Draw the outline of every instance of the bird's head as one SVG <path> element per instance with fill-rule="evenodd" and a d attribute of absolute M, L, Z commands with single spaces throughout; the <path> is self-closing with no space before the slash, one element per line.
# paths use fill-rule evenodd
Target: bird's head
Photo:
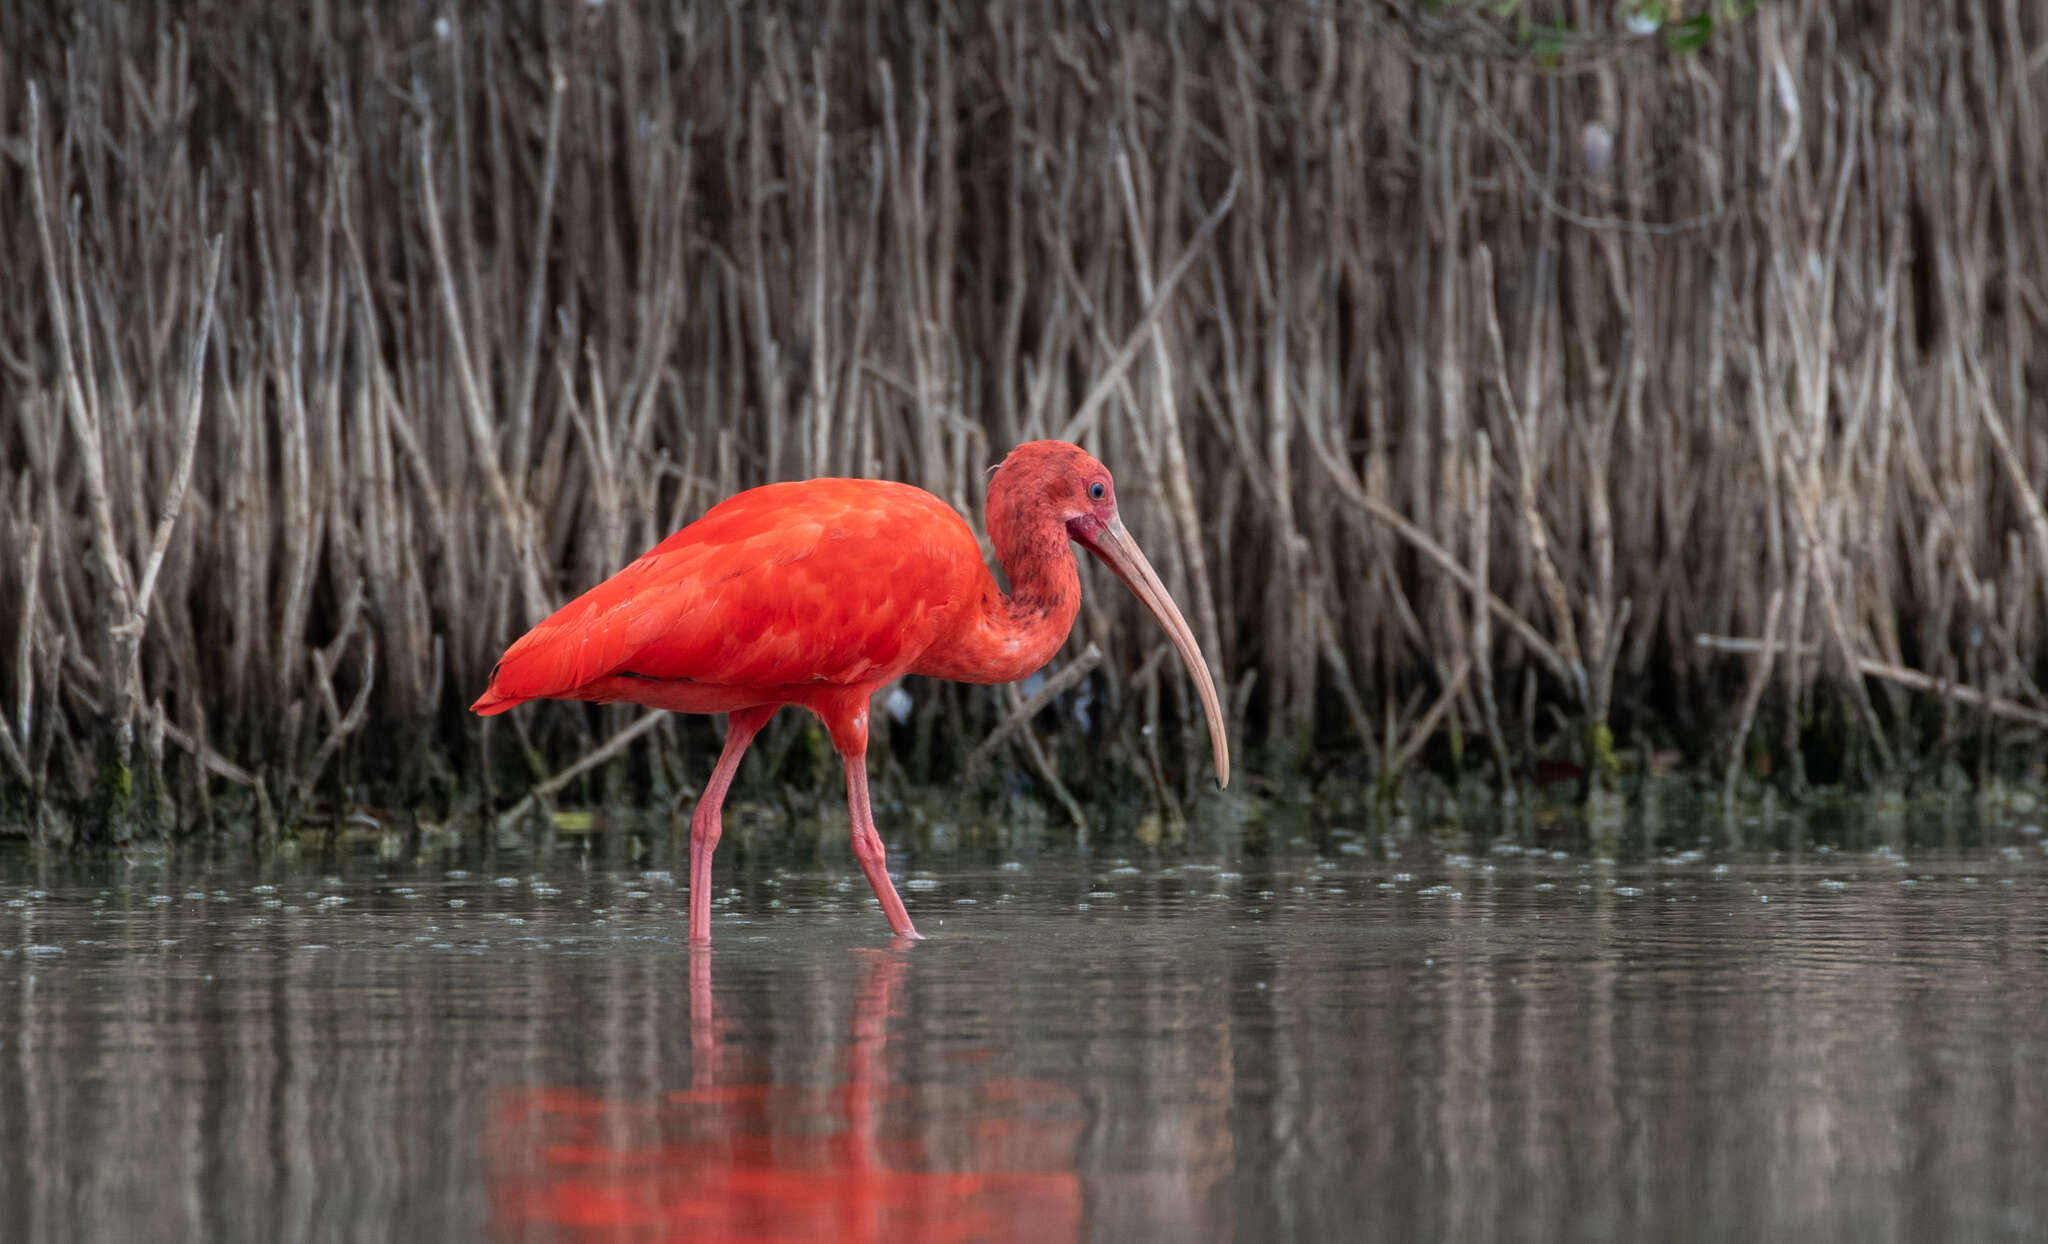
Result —
<path fill-rule="evenodd" d="M 1227 785 L 1229 770 L 1228 746 L 1218 696 L 1207 664 L 1186 621 L 1118 515 L 1114 482 L 1105 466 L 1076 445 L 1043 440 L 1017 446 L 996 469 L 989 488 L 988 519 L 991 538 L 1001 551 L 1029 544 L 1028 534 L 1057 522 L 1069 539 L 1086 549 L 1111 570 L 1155 618 L 1180 653 L 1202 701 L 1211 738 L 1219 785 Z"/>
<path fill-rule="evenodd" d="M 989 519 L 992 531 L 1003 526 L 1019 530 L 1051 518 L 1065 527 L 1070 539 L 1083 543 L 1116 520 L 1115 484 L 1106 468 L 1080 447 L 1065 442 L 1041 441 L 1019 445 L 994 469 L 989 488 Z"/>

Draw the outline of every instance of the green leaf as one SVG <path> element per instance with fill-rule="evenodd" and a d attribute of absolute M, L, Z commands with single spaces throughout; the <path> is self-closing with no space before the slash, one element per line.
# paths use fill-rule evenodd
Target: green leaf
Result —
<path fill-rule="evenodd" d="M 1712 39 L 1714 28 L 1714 20 L 1711 14 L 1704 12 L 1666 27 L 1664 36 L 1667 47 L 1673 53 L 1685 53 L 1696 52 Z"/>
<path fill-rule="evenodd" d="M 1532 55 L 1546 64 L 1554 64 L 1562 58 L 1573 32 L 1553 25 L 1534 25 L 1526 33 L 1526 43 Z"/>

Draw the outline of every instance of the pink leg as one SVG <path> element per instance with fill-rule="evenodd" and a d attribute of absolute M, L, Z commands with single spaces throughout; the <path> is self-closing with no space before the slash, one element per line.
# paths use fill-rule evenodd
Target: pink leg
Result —
<path fill-rule="evenodd" d="M 863 754 L 843 754 L 847 780 L 848 801 L 852 822 L 852 848 L 895 933 L 902 938 L 920 939 L 886 871 L 885 850 L 873 821 Z"/>
<path fill-rule="evenodd" d="M 773 715 L 779 706 L 771 705 L 735 710 L 729 716 L 725 746 L 693 813 L 691 829 L 691 871 L 689 887 L 689 940 L 696 945 L 710 942 L 709 914 L 712 856 L 721 835 L 721 807 L 740 759 L 757 733 Z"/>

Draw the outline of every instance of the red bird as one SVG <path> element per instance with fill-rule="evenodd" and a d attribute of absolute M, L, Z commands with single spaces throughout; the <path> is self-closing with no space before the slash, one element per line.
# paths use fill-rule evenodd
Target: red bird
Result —
<path fill-rule="evenodd" d="M 994 473 L 988 491 L 988 531 L 1013 590 L 1003 594 L 962 516 L 930 493 L 898 482 L 827 478 L 757 487 L 729 498 L 539 624 L 505 651 L 474 711 L 489 716 L 536 698 L 632 703 L 683 712 L 729 714 L 726 743 L 692 819 L 689 937 L 709 941 L 711 859 L 721 832 L 720 809 L 737 766 L 751 740 L 782 705 L 799 705 L 820 717 L 844 763 L 854 852 L 897 936 L 919 938 L 886 870 L 883 845 L 874 826 L 865 771 L 870 699 L 879 688 L 908 673 L 984 684 L 1018 680 L 1043 666 L 1067 638 L 1079 606 L 1079 579 L 1070 539 L 1101 559 L 1155 616 L 1182 655 L 1204 704 L 1220 785 L 1228 781 L 1228 753 L 1219 703 L 1207 665 L 1184 619 L 1118 517 L 1113 482 L 1103 465 L 1075 445 L 1046 441 L 1017 446 Z"/>

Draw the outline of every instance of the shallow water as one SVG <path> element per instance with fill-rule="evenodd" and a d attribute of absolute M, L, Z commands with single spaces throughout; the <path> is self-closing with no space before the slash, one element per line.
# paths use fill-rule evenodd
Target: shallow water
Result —
<path fill-rule="evenodd" d="M 1321 835 L 1249 850 L 1238 839 L 1124 856 L 1081 850 L 896 852 L 904 893 L 929 942 L 895 946 L 847 855 L 781 868 L 757 850 L 722 869 L 712 953 L 692 956 L 683 939 L 684 892 L 669 872 L 601 868 L 577 845 L 480 862 L 438 853 L 396 864 L 366 852 L 256 864 L 148 854 L 86 865 L 0 852 L 0 1218 L 5 1240 L 565 1239 L 918 1240 L 2041 1238 L 2048 1221 L 2048 849 L 2025 819 L 2003 829 L 1730 852 L 1692 843 L 1622 850 L 1620 862 L 1517 844 Z"/>

